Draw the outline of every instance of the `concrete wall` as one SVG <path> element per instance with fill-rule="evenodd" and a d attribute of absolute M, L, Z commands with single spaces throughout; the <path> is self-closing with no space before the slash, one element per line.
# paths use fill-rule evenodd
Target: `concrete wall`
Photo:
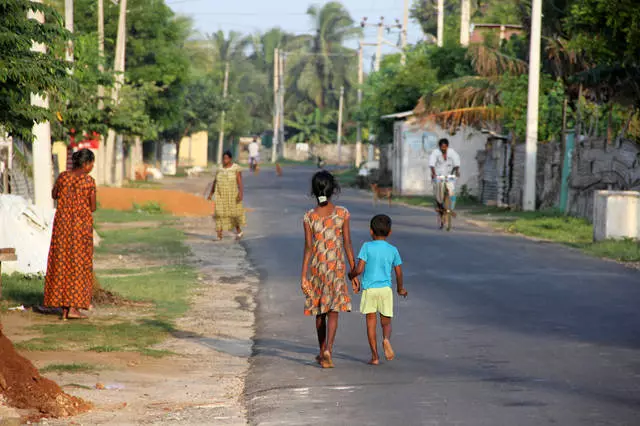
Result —
<path fill-rule="evenodd" d="M 325 162 L 329 164 L 354 164 L 356 155 L 356 144 L 345 144 L 341 145 L 340 162 L 338 156 L 338 147 L 334 144 L 317 144 L 313 145 L 289 143 L 285 143 L 283 155 L 285 159 L 295 161 L 307 161 L 318 156 L 322 157 Z M 363 161 L 367 161 L 367 148 L 363 145 Z M 306 145 L 306 150 L 304 145 Z"/>
<path fill-rule="evenodd" d="M 52 150 L 52 155 L 57 155 L 57 164 L 59 172 L 66 171 L 67 165 L 67 145 L 63 142 L 59 141 L 53 143 Z"/>
<path fill-rule="evenodd" d="M 445 137 L 449 140 L 450 146 L 461 156 L 460 178 L 456 187 L 461 188 L 464 184 L 471 194 L 478 195 L 479 191 L 478 179 L 479 169 L 476 157 L 479 151 L 485 150 L 486 136 L 481 133 L 468 128 L 464 128 L 453 136 L 437 125 L 429 125 L 417 126 L 405 121 L 396 123 L 394 130 L 393 158 L 391 163 L 395 191 L 404 195 L 432 195 L 431 175 L 428 162 L 431 152 L 436 149 L 438 140 Z"/>
<path fill-rule="evenodd" d="M 194 166 L 207 167 L 208 163 L 208 131 L 202 131 L 183 138 L 180 143 L 179 158 L 179 162 L 181 166 Z"/>

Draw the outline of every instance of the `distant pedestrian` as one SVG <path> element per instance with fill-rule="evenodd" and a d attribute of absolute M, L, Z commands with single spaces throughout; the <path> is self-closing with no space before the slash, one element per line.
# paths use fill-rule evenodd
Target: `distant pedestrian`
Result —
<path fill-rule="evenodd" d="M 356 267 L 351 239 L 349 211 L 345 208 L 334 205 L 331 199 L 340 189 L 338 183 L 332 174 L 326 171 L 319 171 L 312 177 L 312 193 L 317 202 L 317 206 L 306 213 L 303 219 L 305 238 L 305 244 L 301 278 L 301 287 L 306 297 L 304 313 L 309 316 L 315 315 L 317 334 L 320 352 L 316 359 L 323 368 L 330 368 L 334 366 L 332 359 L 333 348 L 337 329 L 339 312 L 351 312 L 351 300 L 347 286 L 344 252 L 351 268 Z"/>
<path fill-rule="evenodd" d="M 223 165 L 217 169 L 214 181 L 208 197 L 210 201 L 215 194 L 215 208 L 214 217 L 216 224 L 217 235 L 219 240 L 222 240 L 224 231 L 236 230 L 236 239 L 242 238 L 243 232 L 241 227 L 245 225 L 246 221 L 243 205 L 243 183 L 241 169 L 238 165 L 233 162 L 232 152 L 226 151 L 223 155 Z"/>
<path fill-rule="evenodd" d="M 249 156 L 249 163 L 251 171 L 255 173 L 259 170 L 260 150 L 260 145 L 257 138 L 258 137 L 254 137 L 252 141 L 248 146 Z"/>
<path fill-rule="evenodd" d="M 397 289 L 397 293 L 405 298 L 408 294 L 403 285 L 402 261 L 397 248 L 385 241 L 391 233 L 391 218 L 386 215 L 375 215 L 370 222 L 370 233 L 373 241 L 364 243 L 359 253 L 357 267 L 348 274 L 352 280 L 364 272 L 362 283 L 363 293 L 361 299 L 360 311 L 366 315 L 367 334 L 372 356 L 369 364 L 378 365 L 379 361 L 376 331 L 377 327 L 377 316 L 379 313 L 383 334 L 383 347 L 386 360 L 393 360 L 395 355 L 390 342 L 391 332 L 391 322 L 393 315 L 393 296 L 391 271 L 395 270 Z"/>
<path fill-rule="evenodd" d="M 90 309 L 93 290 L 93 219 L 92 214 L 96 209 L 96 187 L 94 179 L 89 175 L 94 165 L 95 156 L 89 149 L 83 149 L 74 153 L 72 157 L 72 170 L 61 173 L 54 186 L 51 197 L 58 202 L 54 220 L 53 231 L 48 259 L 47 273 L 45 278 L 44 301 L 45 306 L 63 308 L 62 320 L 88 318 L 78 309 Z"/>

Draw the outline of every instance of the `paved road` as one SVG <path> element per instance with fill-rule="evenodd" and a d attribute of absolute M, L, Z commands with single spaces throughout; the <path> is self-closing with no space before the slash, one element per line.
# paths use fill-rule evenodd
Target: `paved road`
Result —
<path fill-rule="evenodd" d="M 403 258 L 409 299 L 398 301 L 392 339 L 398 359 L 375 368 L 365 364 L 369 356 L 363 319 L 358 312 L 341 315 L 336 345 L 335 370 L 322 370 L 312 363 L 317 350 L 313 319 L 303 316 L 303 299 L 298 284 L 303 244 L 302 215 L 314 202 L 307 194 L 312 169 L 287 169 L 279 180 L 271 171 L 246 178 L 248 206 L 255 209 L 249 216 L 250 223 L 245 243 L 252 261 L 261 273 L 255 352 L 245 394 L 252 425 L 470 425 L 474 426 L 583 425 L 640 425 L 640 273 L 609 262 L 593 259 L 562 247 L 491 233 L 463 224 L 450 234 L 435 231 L 433 214 L 396 205 L 389 210 L 394 220 L 392 243 L 398 246 Z M 337 201 L 351 210 L 353 235 L 357 248 L 368 238 L 368 222 L 373 213 L 389 211 L 386 206 L 374 210 L 368 197 L 347 189 Z M 359 305 L 359 296 L 354 297 L 354 308 Z"/>

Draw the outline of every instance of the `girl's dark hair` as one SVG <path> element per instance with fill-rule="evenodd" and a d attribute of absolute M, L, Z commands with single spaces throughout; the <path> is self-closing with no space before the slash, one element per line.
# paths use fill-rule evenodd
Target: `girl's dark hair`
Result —
<path fill-rule="evenodd" d="M 91 163 L 95 161 L 95 157 L 94 153 L 90 150 L 85 148 L 77 151 L 72 154 L 72 165 L 73 169 L 77 169 L 82 167 L 86 164 Z"/>
<path fill-rule="evenodd" d="M 233 159 L 233 155 L 231 151 L 229 150 L 225 151 L 224 150 L 223 156 L 226 156 L 230 158 L 231 159 Z"/>
<path fill-rule="evenodd" d="M 317 202 L 321 206 L 327 205 L 332 196 L 340 192 L 340 187 L 338 182 L 330 172 L 323 170 L 314 174 L 311 185 L 311 189 L 312 195 L 316 197 Z"/>

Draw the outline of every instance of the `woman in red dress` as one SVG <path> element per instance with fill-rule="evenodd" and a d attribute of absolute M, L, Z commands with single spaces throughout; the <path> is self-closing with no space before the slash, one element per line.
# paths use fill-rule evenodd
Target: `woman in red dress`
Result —
<path fill-rule="evenodd" d="M 78 309 L 88 309 L 91 303 L 93 284 L 93 219 L 92 214 L 96 209 L 96 188 L 95 181 L 89 174 L 93 168 L 95 159 L 94 155 L 89 149 L 82 149 L 72 155 L 73 169 L 60 174 L 53 188 L 52 196 L 58 203 L 54 221 L 52 238 L 50 247 L 44 293 L 44 306 L 63 308 L 62 320 L 88 318 Z"/>

